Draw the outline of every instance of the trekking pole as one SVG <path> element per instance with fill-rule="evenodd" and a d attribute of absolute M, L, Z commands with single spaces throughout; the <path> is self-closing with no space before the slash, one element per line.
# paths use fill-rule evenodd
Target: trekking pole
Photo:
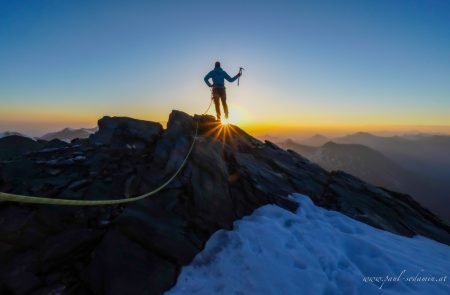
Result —
<path fill-rule="evenodd" d="M 244 70 L 243 66 L 242 68 L 241 66 L 239 69 L 239 74 L 242 74 L 242 70 Z M 240 75 L 238 78 L 238 81 L 237 86 L 239 86 L 240 79 Z"/>

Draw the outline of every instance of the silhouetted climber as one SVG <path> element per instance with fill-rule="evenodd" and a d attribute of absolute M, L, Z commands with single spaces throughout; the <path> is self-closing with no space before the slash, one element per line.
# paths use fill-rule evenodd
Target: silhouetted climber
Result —
<path fill-rule="evenodd" d="M 215 68 L 206 75 L 204 79 L 205 83 L 210 87 L 212 87 L 212 98 L 214 101 L 216 112 L 217 120 L 221 120 L 220 102 L 221 100 L 225 115 L 225 118 L 228 118 L 228 109 L 226 99 L 226 92 L 224 82 L 225 84 L 225 79 L 230 82 L 232 82 L 239 78 L 243 74 L 239 73 L 235 77 L 231 77 L 221 68 L 220 63 L 218 60 L 215 64 Z M 209 79 L 212 79 L 213 84 L 209 83 Z"/>

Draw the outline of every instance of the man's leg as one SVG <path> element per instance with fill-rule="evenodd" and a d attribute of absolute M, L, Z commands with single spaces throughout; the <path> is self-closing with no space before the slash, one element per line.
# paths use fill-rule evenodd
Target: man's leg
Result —
<path fill-rule="evenodd" d="M 215 107 L 217 120 L 220 120 L 221 116 L 220 106 L 220 102 L 219 97 L 215 96 L 213 96 L 214 103 Z"/>
<path fill-rule="evenodd" d="M 228 119 L 228 108 L 226 100 L 226 92 L 224 87 L 222 94 L 221 92 L 221 100 L 225 115 L 225 118 Z"/>

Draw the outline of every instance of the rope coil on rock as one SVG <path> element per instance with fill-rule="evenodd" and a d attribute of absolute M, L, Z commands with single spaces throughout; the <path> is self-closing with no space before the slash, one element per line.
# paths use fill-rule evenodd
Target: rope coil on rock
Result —
<path fill-rule="evenodd" d="M 5 201 L 21 203 L 44 204 L 55 205 L 78 206 L 86 206 L 109 205 L 120 204 L 132 202 L 140 200 L 148 197 L 155 194 L 163 189 L 173 181 L 178 175 L 181 171 L 185 165 L 192 151 L 198 136 L 199 121 L 197 119 L 196 125 L 195 134 L 191 145 L 185 157 L 179 167 L 171 177 L 165 182 L 154 190 L 138 196 L 127 198 L 104 200 L 74 200 L 59 198 L 48 198 L 31 196 L 12 194 L 8 193 L 0 192 L 0 201 Z M 206 111 L 202 115 L 206 114 L 209 110 L 212 104 L 212 99 Z"/>

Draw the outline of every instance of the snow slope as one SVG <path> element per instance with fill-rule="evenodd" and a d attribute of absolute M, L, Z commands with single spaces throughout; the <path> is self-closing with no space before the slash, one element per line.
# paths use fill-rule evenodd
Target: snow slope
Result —
<path fill-rule="evenodd" d="M 297 194 L 290 196 L 301 203 L 296 215 L 273 205 L 267 205 L 258 209 L 250 216 L 236 222 L 232 231 L 220 230 L 211 237 L 203 251 L 196 256 L 191 264 L 183 268 L 175 287 L 166 293 L 171 295 L 182 294 L 358 294 L 450 294 L 449 280 L 446 276 L 450 274 L 450 247 L 422 237 L 407 238 L 374 228 L 334 211 L 329 211 L 314 205 L 308 197 Z M 430 282 L 433 277 L 441 282 Z"/>

